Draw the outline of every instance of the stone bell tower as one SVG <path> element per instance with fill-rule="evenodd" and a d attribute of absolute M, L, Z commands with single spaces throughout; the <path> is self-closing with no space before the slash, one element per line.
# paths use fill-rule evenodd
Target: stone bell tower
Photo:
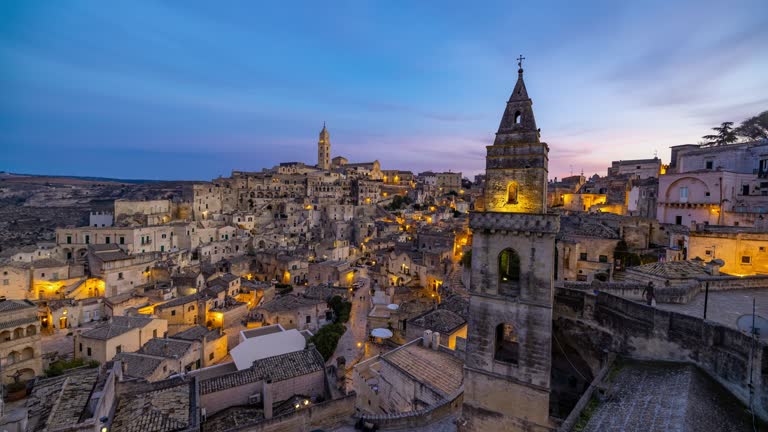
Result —
<path fill-rule="evenodd" d="M 559 229 L 559 216 L 546 214 L 546 193 L 548 170 L 548 145 L 541 141 L 524 81 L 521 56 L 516 85 L 508 101 L 493 145 L 487 147 L 486 167 L 485 210 L 470 213 L 470 227 L 473 233 L 469 317 L 464 382 L 465 388 L 461 431 L 550 431 L 549 411 L 555 236 Z"/>
<path fill-rule="evenodd" d="M 318 149 L 318 160 L 317 165 L 319 169 L 325 170 L 329 170 L 331 166 L 330 155 L 330 136 L 328 132 L 324 122 L 323 128 L 319 134 Z"/>

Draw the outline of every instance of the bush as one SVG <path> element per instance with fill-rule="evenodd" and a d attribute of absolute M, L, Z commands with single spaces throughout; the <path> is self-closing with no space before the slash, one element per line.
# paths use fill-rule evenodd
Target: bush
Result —
<path fill-rule="evenodd" d="M 336 349 L 339 340 L 346 330 L 346 327 L 340 323 L 334 323 L 322 327 L 315 335 L 310 338 L 310 342 L 315 344 L 315 346 L 326 361 L 332 356 Z"/>
<path fill-rule="evenodd" d="M 335 318 L 334 322 L 338 323 L 340 322 L 345 323 L 349 321 L 352 303 L 345 300 L 340 296 L 336 296 L 332 297 L 328 303 L 328 305 L 334 312 Z"/>
<path fill-rule="evenodd" d="M 278 294 L 285 294 L 289 293 L 293 291 L 293 286 L 289 284 L 285 284 L 279 283 L 275 285 L 275 289 Z"/>
<path fill-rule="evenodd" d="M 95 360 L 91 360 L 87 362 L 83 359 L 72 359 L 70 360 L 59 360 L 51 364 L 49 368 L 45 370 L 46 376 L 51 377 L 61 375 L 67 370 L 82 367 L 94 368 L 99 366 L 99 362 Z"/>

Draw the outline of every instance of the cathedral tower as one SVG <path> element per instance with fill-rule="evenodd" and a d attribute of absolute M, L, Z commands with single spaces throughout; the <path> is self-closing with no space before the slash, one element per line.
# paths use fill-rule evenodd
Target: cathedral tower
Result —
<path fill-rule="evenodd" d="M 325 170 L 329 170 L 331 166 L 330 149 L 330 136 L 328 132 L 324 123 L 323 129 L 321 131 L 319 135 L 318 148 L 318 160 L 317 165 L 319 169 Z"/>
<path fill-rule="evenodd" d="M 465 388 L 461 431 L 550 431 L 549 411 L 554 259 L 556 234 L 559 228 L 559 216 L 546 214 L 546 193 L 548 169 L 548 145 L 541 141 L 523 79 L 521 56 L 516 85 L 508 101 L 493 145 L 487 147 L 486 167 L 485 210 L 470 213 L 470 227 L 473 232 L 469 317 L 464 382 Z"/>

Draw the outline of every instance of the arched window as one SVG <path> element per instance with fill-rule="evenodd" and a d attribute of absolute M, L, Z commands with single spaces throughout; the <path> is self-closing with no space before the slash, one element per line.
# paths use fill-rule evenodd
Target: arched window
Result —
<path fill-rule="evenodd" d="M 508 184 L 507 193 L 507 204 L 517 204 L 518 202 L 518 186 L 517 182 L 513 181 Z"/>
<path fill-rule="evenodd" d="M 519 111 L 517 111 L 514 116 L 514 123 L 516 124 L 520 124 L 521 122 L 521 112 Z"/>
<path fill-rule="evenodd" d="M 520 277 L 520 259 L 518 254 L 512 249 L 504 249 L 499 256 L 499 279 L 501 283 L 511 283 L 518 282 Z"/>
<path fill-rule="evenodd" d="M 494 359 L 501 362 L 514 364 L 518 364 L 519 354 L 519 348 L 518 337 L 514 325 L 507 323 L 503 323 L 496 326 L 495 348 Z"/>

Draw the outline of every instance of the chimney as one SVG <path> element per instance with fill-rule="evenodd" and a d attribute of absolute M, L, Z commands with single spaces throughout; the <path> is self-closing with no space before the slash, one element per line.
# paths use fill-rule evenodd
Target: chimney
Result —
<path fill-rule="evenodd" d="M 272 380 L 270 378 L 266 378 L 263 384 L 262 393 L 263 408 L 264 414 L 265 419 L 271 419 L 273 416 L 273 397 L 271 389 Z"/>
<path fill-rule="evenodd" d="M 422 342 L 422 346 L 426 348 L 430 347 L 432 342 L 432 331 L 430 330 L 425 330 L 423 334 Z"/>
<path fill-rule="evenodd" d="M 439 351 L 440 341 L 440 334 L 439 332 L 435 332 L 433 333 L 432 334 L 432 349 L 437 351 L 438 349 Z"/>

